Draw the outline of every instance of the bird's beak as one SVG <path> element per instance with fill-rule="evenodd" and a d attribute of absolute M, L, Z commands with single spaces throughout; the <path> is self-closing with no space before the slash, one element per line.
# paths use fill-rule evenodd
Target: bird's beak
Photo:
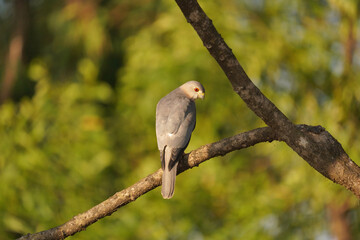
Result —
<path fill-rule="evenodd" d="M 204 99 L 205 95 L 204 91 L 203 93 L 202 91 L 200 94 L 199 92 L 199 97 L 202 99 Z"/>

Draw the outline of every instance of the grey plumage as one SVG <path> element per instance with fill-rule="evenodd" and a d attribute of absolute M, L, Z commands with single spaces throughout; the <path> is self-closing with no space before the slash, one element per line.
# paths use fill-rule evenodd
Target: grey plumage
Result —
<path fill-rule="evenodd" d="M 160 152 L 161 165 L 163 170 L 162 187 L 162 197 L 166 199 L 173 197 L 178 162 L 182 155 L 190 140 L 192 131 L 194 130 L 196 122 L 196 115 L 195 100 L 199 98 L 204 98 L 205 91 L 202 85 L 196 81 L 191 81 L 182 85 L 168 94 L 158 102 L 156 110 L 156 131 L 158 148 Z"/>

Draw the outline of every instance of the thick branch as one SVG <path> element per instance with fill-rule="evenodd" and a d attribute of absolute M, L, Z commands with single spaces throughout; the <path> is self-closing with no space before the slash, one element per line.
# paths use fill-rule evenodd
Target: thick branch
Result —
<path fill-rule="evenodd" d="M 175 0 L 189 23 L 191 24 L 203 42 L 204 45 L 220 66 L 230 81 L 235 92 L 241 97 L 251 110 L 255 112 L 267 125 L 280 132 L 289 132 L 295 127 L 281 111 L 268 99 L 262 93 L 253 83 L 249 78 L 236 58 L 232 51 L 225 42 L 212 23 L 212 19 L 209 19 L 196 0 Z"/>
<path fill-rule="evenodd" d="M 175 0 L 187 20 L 195 30 L 203 42 L 204 45 L 219 64 L 231 83 L 235 92 L 240 96 L 250 109 L 278 134 L 280 138 L 284 141 L 299 155 L 305 160 L 315 169 L 326 177 L 335 182 L 342 185 L 353 192 L 356 196 L 360 198 L 360 169 L 349 157 L 343 149 L 340 143 L 327 132 L 323 130 L 322 134 L 316 135 L 302 130 L 298 128 L 292 123 L 288 119 L 270 100 L 266 98 L 258 88 L 254 85 L 246 74 L 231 50 L 217 31 L 212 22 L 201 8 L 196 0 Z"/>
<path fill-rule="evenodd" d="M 106 200 L 87 211 L 76 216 L 62 225 L 42 232 L 26 235 L 20 238 L 22 240 L 28 239 L 35 240 L 40 240 L 63 239 L 76 233 L 86 229 L 86 227 L 94 223 L 100 219 L 110 215 L 119 208 L 126 205 L 146 193 L 161 185 L 162 170 L 160 169 L 154 173 L 146 177 L 129 187 L 115 194 Z M 205 145 L 196 150 L 192 151 L 191 153 L 184 155 L 183 161 L 179 165 L 178 170 L 178 174 L 196 166 L 205 161 L 214 157 L 226 155 L 227 153 L 249 147 L 261 142 L 270 142 L 278 138 L 271 128 L 266 127 L 239 134 L 235 136 L 221 140 L 217 142 Z"/>

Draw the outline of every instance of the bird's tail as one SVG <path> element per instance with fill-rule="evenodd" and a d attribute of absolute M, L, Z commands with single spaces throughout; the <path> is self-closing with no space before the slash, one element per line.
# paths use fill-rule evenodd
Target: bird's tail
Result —
<path fill-rule="evenodd" d="M 162 182 L 162 186 L 161 193 L 164 199 L 171 199 L 174 193 L 175 183 L 177 171 L 177 167 L 178 163 L 177 158 L 174 163 L 173 161 L 171 164 L 172 157 L 172 153 L 171 148 L 165 148 L 164 155 L 164 162 Z"/>

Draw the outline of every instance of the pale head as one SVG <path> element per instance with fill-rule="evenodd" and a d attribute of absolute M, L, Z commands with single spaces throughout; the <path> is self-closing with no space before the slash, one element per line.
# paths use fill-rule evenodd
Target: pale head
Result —
<path fill-rule="evenodd" d="M 199 99 L 197 98 L 203 99 L 205 95 L 205 90 L 201 83 L 200 83 L 196 81 L 189 81 L 179 87 L 190 99 L 194 100 Z"/>

